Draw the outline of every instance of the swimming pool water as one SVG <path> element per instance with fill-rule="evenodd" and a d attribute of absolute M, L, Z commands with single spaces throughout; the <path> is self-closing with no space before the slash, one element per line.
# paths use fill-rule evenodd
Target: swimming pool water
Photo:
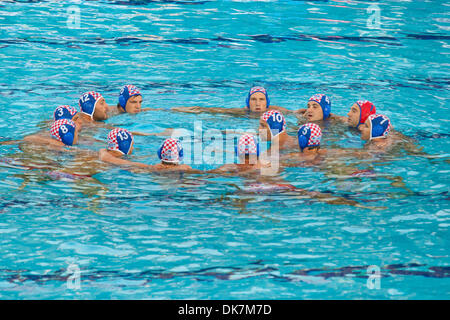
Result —
<path fill-rule="evenodd" d="M 383 210 L 329 204 L 283 192 L 255 194 L 241 190 L 251 179 L 205 175 L 156 175 L 133 173 L 118 168 L 102 169 L 91 179 L 69 179 L 40 170 L 25 170 L 4 160 L 0 166 L 0 299 L 417 299 L 449 299 L 450 288 L 449 129 L 449 3 L 444 1 L 202 1 L 0 1 L 0 138 L 17 140 L 37 131 L 43 120 L 49 120 L 55 107 L 62 104 L 76 105 L 81 92 L 99 90 L 110 105 L 115 104 L 121 85 L 132 83 L 142 90 L 145 107 L 157 107 L 165 110 L 112 117 L 106 123 L 137 131 L 158 132 L 166 128 L 194 129 L 194 122 L 206 129 L 257 129 L 258 119 L 206 114 L 199 115 L 170 112 L 175 106 L 242 107 L 249 87 L 260 83 L 268 89 L 272 103 L 294 110 L 303 107 L 313 93 L 326 93 L 332 99 L 332 112 L 344 116 L 356 99 L 369 99 L 390 118 L 396 130 L 414 138 L 433 159 L 402 153 L 364 161 L 348 160 L 348 165 L 375 172 L 375 177 L 350 177 L 311 168 L 287 168 L 279 174 L 280 181 L 305 189 L 334 193 Z M 55 161 L 55 168 L 73 165 L 75 156 L 59 154 L 27 154 L 14 145 L 0 146 L 0 157 L 30 158 L 33 163 Z M 364 147 L 356 133 L 342 126 L 324 128 L 323 147 Z M 158 163 L 156 151 L 164 138 L 136 136 L 134 160 L 152 164 Z M 369 289 L 368 266 L 378 266 L 381 275 L 379 288 Z M 68 287 L 74 268 L 80 271 L 80 288 Z M 297 119 L 287 116 L 290 133 L 295 134 Z M 107 128 L 92 133 L 98 140 L 106 140 Z M 213 164 L 193 164 L 194 168 L 207 169 L 218 166 Z M 402 177 L 405 188 L 388 178 Z M 105 147 L 101 142 L 87 147 L 96 150 Z M 379 25 L 374 14 L 379 9 Z"/>

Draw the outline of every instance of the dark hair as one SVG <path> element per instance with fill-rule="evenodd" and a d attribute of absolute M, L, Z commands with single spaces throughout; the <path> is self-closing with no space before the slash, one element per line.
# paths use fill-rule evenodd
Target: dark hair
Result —
<path fill-rule="evenodd" d="M 255 163 L 250 163 L 250 156 L 249 154 L 245 154 L 244 158 L 246 163 L 254 164 Z M 256 155 L 256 160 L 259 160 L 259 155 Z"/>
<path fill-rule="evenodd" d="M 117 107 L 119 110 L 124 110 L 122 111 L 126 112 L 126 109 L 120 105 L 120 102 L 119 104 L 118 102 Z"/>

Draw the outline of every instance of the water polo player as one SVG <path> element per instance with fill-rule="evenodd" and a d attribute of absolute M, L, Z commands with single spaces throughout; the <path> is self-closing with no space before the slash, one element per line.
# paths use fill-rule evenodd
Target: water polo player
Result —
<path fill-rule="evenodd" d="M 131 132 L 125 129 L 117 128 L 110 131 L 107 138 L 107 148 L 100 150 L 99 155 L 99 159 L 102 161 L 118 165 L 124 165 L 138 167 L 148 168 L 151 166 L 146 164 L 135 162 L 130 161 L 122 158 L 125 156 L 131 155 L 133 151 L 134 145 L 134 138 Z"/>
<path fill-rule="evenodd" d="M 282 113 L 278 111 L 274 110 L 269 110 L 263 114 L 260 118 L 259 125 L 259 131 L 261 140 L 270 141 L 271 143 L 271 150 L 274 143 L 277 143 L 279 150 L 290 148 L 294 148 L 296 146 L 297 142 L 295 138 L 288 135 L 286 131 L 286 122 L 284 117 Z"/>
<path fill-rule="evenodd" d="M 307 109 L 300 109 L 295 112 L 300 113 L 309 122 L 329 119 L 331 114 L 331 101 L 327 95 L 321 94 L 316 94 L 309 98 L 307 105 Z"/>
<path fill-rule="evenodd" d="M 377 114 L 373 115 L 370 115 L 363 125 L 358 126 L 361 133 L 361 140 L 367 141 L 366 145 L 374 146 L 377 148 L 384 148 L 390 145 L 391 141 L 390 137 L 391 123 L 388 117 L 384 115 Z"/>
<path fill-rule="evenodd" d="M 250 134 L 245 134 L 240 136 L 237 147 L 235 149 L 235 153 L 239 160 L 239 164 L 226 164 L 216 169 L 208 171 L 210 173 L 235 174 L 242 174 L 252 172 L 256 170 L 260 170 L 263 166 L 259 160 L 260 152 L 260 145 L 258 139 L 254 136 Z"/>
<path fill-rule="evenodd" d="M 87 92 L 82 95 L 79 100 L 79 104 L 81 116 L 84 119 L 82 120 L 87 122 L 102 121 L 108 119 L 108 113 L 109 107 L 101 94 L 97 92 L 91 91 L 92 92 Z"/>
<path fill-rule="evenodd" d="M 201 107 L 197 106 L 191 107 L 179 107 L 173 108 L 170 110 L 175 111 L 193 113 L 200 113 L 204 112 L 211 113 L 218 113 L 239 115 L 254 114 L 259 114 L 266 111 L 271 109 L 284 111 L 288 112 L 288 110 L 284 108 L 279 107 L 270 105 L 270 99 L 266 89 L 261 86 L 253 86 L 249 91 L 246 98 L 245 102 L 245 106 L 242 108 L 237 108 Z"/>

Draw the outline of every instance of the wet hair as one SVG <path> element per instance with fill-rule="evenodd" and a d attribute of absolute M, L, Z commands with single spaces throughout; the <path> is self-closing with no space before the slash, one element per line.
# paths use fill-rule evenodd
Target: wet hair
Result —
<path fill-rule="evenodd" d="M 244 164 L 255 164 L 257 163 L 253 160 L 255 159 L 254 157 L 256 156 L 256 161 L 260 160 L 259 159 L 259 155 L 251 154 L 253 155 L 245 154 L 243 158 L 244 158 Z M 251 157 L 253 158 L 250 158 Z"/>

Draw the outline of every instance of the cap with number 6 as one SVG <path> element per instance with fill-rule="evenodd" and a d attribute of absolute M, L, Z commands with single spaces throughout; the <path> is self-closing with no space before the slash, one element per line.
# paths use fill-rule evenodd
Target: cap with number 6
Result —
<path fill-rule="evenodd" d="M 119 128 L 118 128 L 111 130 L 108 135 L 108 144 L 107 149 L 113 151 L 118 151 L 125 155 L 129 154 L 134 141 L 133 135 L 128 130 Z"/>

